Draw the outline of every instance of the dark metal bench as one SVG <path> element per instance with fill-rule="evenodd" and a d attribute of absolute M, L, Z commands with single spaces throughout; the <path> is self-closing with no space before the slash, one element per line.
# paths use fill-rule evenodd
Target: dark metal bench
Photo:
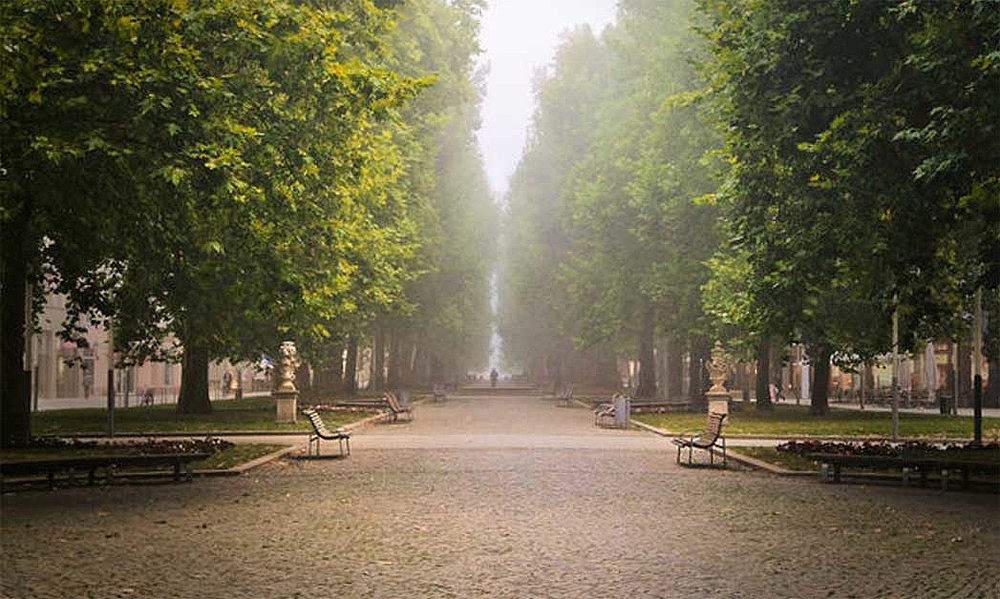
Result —
<path fill-rule="evenodd" d="M 880 456 L 810 453 L 806 457 L 828 467 L 821 470 L 821 477 L 836 483 L 841 482 L 841 475 L 843 468 L 875 469 L 886 470 L 901 470 L 904 484 L 908 484 L 911 475 L 918 474 L 921 485 L 926 485 L 928 474 L 935 473 L 939 475 L 942 488 L 946 490 L 952 473 L 960 472 L 963 486 L 969 488 L 969 474 L 985 474 L 991 477 L 994 485 L 1000 485 L 1000 464 L 996 463 L 936 458 L 914 458 L 891 456 Z"/>
<path fill-rule="evenodd" d="M 39 474 L 46 474 L 50 488 L 55 488 L 55 474 L 66 471 L 68 482 L 74 483 L 76 471 L 86 471 L 88 475 L 88 484 L 95 484 L 97 469 L 104 469 L 106 481 L 110 483 L 113 479 L 115 470 L 121 468 L 153 468 L 165 466 L 172 467 L 174 481 L 180 481 L 182 467 L 185 471 L 185 479 L 190 482 L 193 478 L 191 463 L 211 457 L 211 453 L 200 452 L 196 453 L 177 453 L 106 456 L 88 456 L 57 458 L 20 460 L 0 462 L 0 480 L 9 476 L 27 476 Z"/>
<path fill-rule="evenodd" d="M 321 440 L 334 440 L 338 441 L 340 456 L 345 456 L 350 455 L 350 433 L 342 429 L 334 431 L 330 431 L 317 411 L 311 408 L 307 408 L 302 411 L 309 421 L 313 430 L 309 437 L 307 455 L 313 455 L 312 450 L 314 442 L 316 449 L 316 456 L 320 456 L 320 446 Z M 346 454 L 345 451 L 345 442 L 346 444 Z"/>
<path fill-rule="evenodd" d="M 392 421 L 394 422 L 398 421 L 400 417 L 404 417 L 411 421 L 413 416 L 412 409 L 409 405 L 403 405 L 393 392 L 386 392 L 384 395 L 384 399 L 385 405 L 389 411 Z"/>
<path fill-rule="evenodd" d="M 709 414 L 705 428 L 700 431 L 688 431 L 671 440 L 677 447 L 677 463 L 681 463 L 681 451 L 686 447 L 689 451 L 688 465 L 692 463 L 693 448 L 708 450 L 710 457 L 710 463 L 714 465 L 714 448 L 720 448 L 722 453 L 723 465 L 725 465 L 727 459 L 725 439 L 722 435 L 722 426 L 727 414 L 713 412 Z"/>

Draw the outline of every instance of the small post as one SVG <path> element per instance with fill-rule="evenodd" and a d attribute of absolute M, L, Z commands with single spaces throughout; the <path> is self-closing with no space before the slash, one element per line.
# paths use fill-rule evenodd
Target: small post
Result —
<path fill-rule="evenodd" d="M 973 341 L 973 405 L 974 445 L 982 445 L 982 379 L 981 370 L 983 335 L 982 288 L 976 290 L 975 303 Z"/>
<path fill-rule="evenodd" d="M 898 295 L 894 298 L 895 306 L 892 317 L 893 368 L 892 381 L 892 414 L 891 439 L 894 441 L 898 440 L 899 434 L 899 372 L 900 366 L 898 340 Z"/>
<path fill-rule="evenodd" d="M 108 347 L 107 358 L 108 356 L 107 385 L 107 437 L 114 437 L 114 413 L 115 401 L 114 378 L 114 346 L 112 330 L 109 325 L 107 343 Z"/>

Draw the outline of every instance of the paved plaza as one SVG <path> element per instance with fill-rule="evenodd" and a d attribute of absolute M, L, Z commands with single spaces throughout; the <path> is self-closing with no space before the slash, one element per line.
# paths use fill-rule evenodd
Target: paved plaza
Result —
<path fill-rule="evenodd" d="M 679 467 L 668 441 L 646 432 L 596 429 L 589 411 L 533 397 L 451 397 L 446 403 L 419 405 L 413 423 L 375 426 L 355 433 L 351 458 L 344 460 L 279 460 L 241 477 L 197 480 L 192 484 L 122 485 L 7 494 L 2 498 L 2 573 L 0 595 L 5 598 L 120 597 L 185 598 L 290 597 L 707 598 L 1000 598 L 1000 496 L 881 485 L 824 485 L 812 479 L 785 479 L 757 472 Z"/>

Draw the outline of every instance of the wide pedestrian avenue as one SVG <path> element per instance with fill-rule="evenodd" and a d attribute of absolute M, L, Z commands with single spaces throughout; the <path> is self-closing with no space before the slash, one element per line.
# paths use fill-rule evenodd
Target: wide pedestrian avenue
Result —
<path fill-rule="evenodd" d="M 0 598 L 123 597 L 204 598 L 262 597 L 478 597 L 769 598 L 773 597 L 1000 598 L 1000 502 L 997 495 L 880 485 L 825 485 L 812 478 L 787 479 L 730 465 L 729 470 L 678 467 L 669 441 L 645 431 L 597 428 L 588 409 L 560 407 L 535 395 L 483 394 L 450 396 L 446 402 L 418 404 L 412 423 L 375 425 L 355 432 L 349 459 L 277 460 L 237 478 L 198 479 L 192 484 L 138 484 L 9 493 L 2 498 L 2 572 Z"/>

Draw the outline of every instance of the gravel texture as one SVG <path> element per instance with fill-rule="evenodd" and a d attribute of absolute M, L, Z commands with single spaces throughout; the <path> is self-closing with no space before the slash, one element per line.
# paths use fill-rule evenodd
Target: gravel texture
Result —
<path fill-rule="evenodd" d="M 668 441 L 645 432 L 597 429 L 585 409 L 557 408 L 552 402 L 530 397 L 482 397 L 419 405 L 413 423 L 375 426 L 355 434 L 350 459 L 280 460 L 237 478 L 196 480 L 193 484 L 122 485 L 9 494 L 2 496 L 0 598 L 124 597 L 183 598 L 289 597 L 708 598 L 1000 598 L 1000 496 L 895 486 L 825 485 L 813 479 L 784 479 L 755 472 L 679 467 Z"/>

